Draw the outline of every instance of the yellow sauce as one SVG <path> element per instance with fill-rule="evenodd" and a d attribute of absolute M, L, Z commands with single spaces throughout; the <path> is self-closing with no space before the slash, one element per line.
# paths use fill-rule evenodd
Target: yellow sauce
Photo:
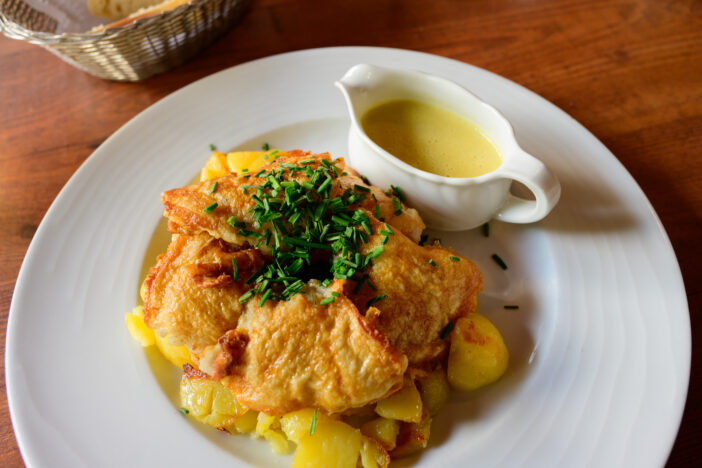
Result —
<path fill-rule="evenodd" d="M 392 100 L 372 108 L 361 117 L 362 128 L 372 140 L 395 157 L 418 169 L 445 177 L 476 177 L 496 170 L 502 162 L 501 156 L 496 148 L 480 129 L 465 119 L 449 111 L 436 106 L 413 100 Z"/>

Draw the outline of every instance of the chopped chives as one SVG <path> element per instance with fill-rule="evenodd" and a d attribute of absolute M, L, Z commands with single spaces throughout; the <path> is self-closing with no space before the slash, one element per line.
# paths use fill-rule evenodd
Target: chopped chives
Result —
<path fill-rule="evenodd" d="M 388 296 L 384 294 L 375 297 L 366 302 L 366 306 L 367 308 L 376 303 L 388 297 Z M 370 286 L 370 281 L 369 284 Z"/>
<path fill-rule="evenodd" d="M 314 435 L 314 434 L 316 427 L 317 412 L 318 410 L 319 409 L 315 408 L 312 419 L 309 431 L 309 435 L 311 436 Z"/>
<path fill-rule="evenodd" d="M 179 412 L 180 412 L 185 415 L 189 414 L 189 410 L 187 408 L 181 407 L 180 409 L 179 407 Z"/>
<path fill-rule="evenodd" d="M 499 255 L 495 254 L 494 253 L 491 257 L 503 270 L 507 270 L 508 268 L 506 264 Z"/>
<path fill-rule="evenodd" d="M 238 269 L 237 262 L 235 257 L 233 257 L 232 260 L 233 272 L 232 276 L 234 281 L 237 282 L 239 279 Z"/>
<path fill-rule="evenodd" d="M 517 305 L 504 305 L 504 309 L 512 310 L 517 309 L 519 309 L 519 306 Z"/>
<path fill-rule="evenodd" d="M 366 257 L 371 259 L 375 258 L 379 256 L 384 252 L 384 248 L 381 246 L 377 246 L 370 252 L 366 255 Z"/>
<path fill-rule="evenodd" d="M 490 233 L 490 228 L 489 223 L 484 223 L 482 226 L 482 230 L 484 237 L 489 237 Z"/>
<path fill-rule="evenodd" d="M 438 264 L 432 259 L 428 259 L 428 261 L 427 262 L 434 267 L 438 267 Z"/>
<path fill-rule="evenodd" d="M 265 151 L 268 151 L 270 148 L 269 144 L 266 142 L 262 145 L 262 149 Z"/>
<path fill-rule="evenodd" d="M 216 148 L 213 144 L 209 144 L 209 149 L 212 153 L 213 152 L 217 149 Z"/>
<path fill-rule="evenodd" d="M 327 305 L 332 303 L 335 299 L 333 296 L 324 299 L 319 302 L 320 305 Z"/>
<path fill-rule="evenodd" d="M 210 195 L 211 194 L 215 192 L 217 188 L 218 184 L 218 182 L 216 181 L 214 181 L 209 190 Z"/>
<path fill-rule="evenodd" d="M 460 261 L 460 258 L 456 256 L 450 256 L 449 258 L 451 261 L 458 262 Z"/>
<path fill-rule="evenodd" d="M 371 189 L 362 185 L 354 184 L 354 188 L 363 192 L 367 193 L 371 192 Z"/>
<path fill-rule="evenodd" d="M 392 185 L 391 184 L 391 188 L 394 193 L 402 202 L 406 202 L 406 196 L 400 187 Z"/>
<path fill-rule="evenodd" d="M 393 205 L 395 209 L 394 214 L 396 215 L 400 215 L 402 212 L 402 205 L 400 201 L 397 197 L 393 197 L 392 200 Z"/>
<path fill-rule="evenodd" d="M 259 307 L 262 307 L 268 299 L 272 293 L 272 290 L 270 289 L 266 289 L 261 298 L 261 300 L 259 304 Z"/>
<path fill-rule="evenodd" d="M 374 212 L 374 216 L 378 219 L 380 218 L 380 207 L 377 203 L 375 206 Z"/>
<path fill-rule="evenodd" d="M 359 175 L 359 176 L 365 184 L 370 185 L 371 185 L 368 178 L 367 177 L 363 175 Z"/>
<path fill-rule="evenodd" d="M 454 327 L 454 322 L 449 322 L 442 330 L 440 333 L 440 339 L 444 339 L 447 337 Z"/>
<path fill-rule="evenodd" d="M 211 213 L 213 211 L 218 207 L 218 203 L 216 202 L 215 202 L 205 207 L 203 211 L 207 214 Z"/>

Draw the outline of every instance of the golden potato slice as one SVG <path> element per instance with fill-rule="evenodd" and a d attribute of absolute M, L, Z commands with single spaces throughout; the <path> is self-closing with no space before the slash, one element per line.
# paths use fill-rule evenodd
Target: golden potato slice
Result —
<path fill-rule="evenodd" d="M 363 468 L 387 468 L 391 460 L 388 453 L 377 440 L 367 437 L 363 437 L 361 452 L 361 464 Z"/>
<path fill-rule="evenodd" d="M 445 405 L 450 395 L 450 389 L 445 370 L 441 366 L 432 372 L 427 378 L 418 381 L 424 409 L 432 416 L 436 415 Z"/>
<path fill-rule="evenodd" d="M 494 382 L 500 378 L 506 371 L 509 359 L 509 355 L 501 334 L 490 321 L 477 313 L 474 313 L 458 320 L 451 334 L 451 346 L 449 354 L 447 374 L 448 380 L 452 387 L 464 391 L 472 391 Z"/>
<path fill-rule="evenodd" d="M 424 412 L 420 423 L 402 423 L 400 429 L 397 439 L 397 446 L 390 454 L 391 458 L 395 459 L 411 455 L 423 449 L 427 446 L 430 435 L 431 424 L 432 420 L 428 413 Z"/>
<path fill-rule="evenodd" d="M 220 429 L 234 424 L 238 416 L 243 415 L 247 410 L 243 406 L 239 405 L 233 393 L 219 382 L 203 378 L 190 378 L 185 374 L 181 380 L 180 394 L 181 404 L 194 418 L 203 423 Z"/>
<path fill-rule="evenodd" d="M 246 173 L 256 173 L 267 162 L 264 158 L 268 152 L 260 151 L 242 151 L 240 152 L 232 152 L 228 153 L 226 158 L 227 160 L 228 171 L 242 175 Z"/>
<path fill-rule="evenodd" d="M 134 308 L 132 312 L 125 314 L 125 322 L 130 335 L 144 347 L 147 347 L 155 344 L 155 333 L 144 323 L 143 316 L 143 311 L 141 306 L 139 306 Z"/>
<path fill-rule="evenodd" d="M 400 427 L 399 421 L 393 419 L 381 418 L 377 418 L 362 425 L 361 430 L 362 434 L 375 440 L 381 444 L 385 450 L 391 450 L 395 448 L 396 442 Z"/>
<path fill-rule="evenodd" d="M 227 175 L 230 172 L 227 164 L 227 156 L 223 153 L 216 151 L 214 151 L 201 171 L 200 180 L 203 181 Z"/>
<path fill-rule="evenodd" d="M 186 364 L 193 365 L 192 357 L 188 349 L 184 346 L 179 346 L 171 345 L 168 340 L 168 337 L 162 337 L 157 334 L 154 334 L 155 338 L 155 343 L 160 352 L 162 353 L 165 358 L 177 367 L 182 369 L 183 365 Z"/>
<path fill-rule="evenodd" d="M 243 414 L 236 417 L 232 425 L 226 428 L 229 430 L 242 434 L 246 434 L 253 433 L 256 428 L 258 420 L 258 412 L 253 410 L 249 410 Z"/>
<path fill-rule="evenodd" d="M 408 422 L 420 422 L 422 415 L 422 402 L 421 397 L 413 381 L 407 379 L 402 389 L 390 396 L 378 402 L 375 409 L 376 413 L 385 418 L 398 420 Z"/>
<path fill-rule="evenodd" d="M 320 411 L 316 412 L 311 409 L 304 409 L 283 415 L 279 420 L 283 431 L 289 439 L 297 443 L 297 448 L 293 456 L 292 468 L 313 467 L 322 466 L 332 468 L 356 468 L 362 445 L 362 436 L 360 430 L 352 427 L 344 422 L 334 419 Z"/>

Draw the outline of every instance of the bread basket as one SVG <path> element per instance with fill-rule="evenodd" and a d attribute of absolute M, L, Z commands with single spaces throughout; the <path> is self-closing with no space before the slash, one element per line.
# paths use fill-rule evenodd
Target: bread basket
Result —
<path fill-rule="evenodd" d="M 251 0 L 193 0 L 172 10 L 136 20 L 122 27 L 105 29 L 99 32 L 73 33 L 55 33 L 58 24 L 55 19 L 31 7 L 23 0 L 0 0 L 0 29 L 6 36 L 40 45 L 80 69 L 100 78 L 121 81 L 138 81 L 168 70 L 188 60 L 221 35 L 238 20 Z"/>

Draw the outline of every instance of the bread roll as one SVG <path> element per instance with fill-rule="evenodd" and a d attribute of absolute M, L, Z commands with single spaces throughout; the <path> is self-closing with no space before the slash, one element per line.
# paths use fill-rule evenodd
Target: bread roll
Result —
<path fill-rule="evenodd" d="M 155 5 L 136 9 L 124 17 L 107 25 L 102 25 L 94 27 L 91 32 L 99 32 L 108 29 L 116 28 L 128 25 L 135 20 L 155 15 L 161 12 L 171 10 L 193 0 L 168 0 L 164 1 L 160 0 L 121 0 L 125 4 L 141 5 L 150 3 Z M 105 4 L 112 2 L 116 4 L 119 0 L 88 0 L 88 4 L 101 2 Z"/>
<path fill-rule="evenodd" d="M 143 8 L 147 8 L 163 2 L 163 0 L 87 0 L 87 5 L 91 13 L 95 16 L 112 20 L 119 20 L 125 18 Z"/>

